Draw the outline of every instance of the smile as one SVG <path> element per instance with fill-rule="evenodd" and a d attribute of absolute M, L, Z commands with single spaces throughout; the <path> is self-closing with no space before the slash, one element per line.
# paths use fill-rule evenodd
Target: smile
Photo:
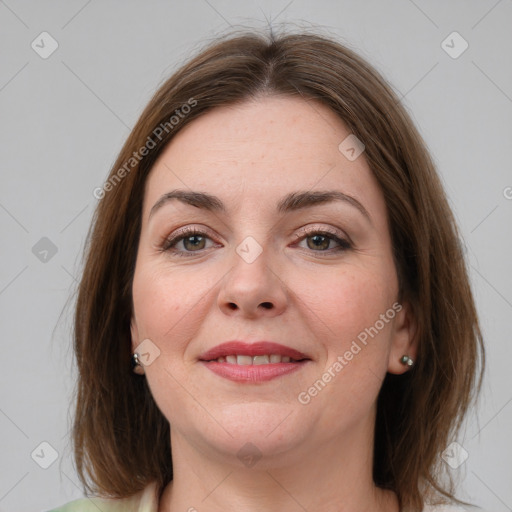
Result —
<path fill-rule="evenodd" d="M 238 382 L 248 382 L 252 383 L 263 382 L 290 374 L 300 369 L 311 360 L 307 355 L 295 349 L 274 342 L 264 341 L 249 343 L 237 340 L 233 340 L 218 345 L 203 353 L 199 358 L 199 363 L 220 377 Z"/>

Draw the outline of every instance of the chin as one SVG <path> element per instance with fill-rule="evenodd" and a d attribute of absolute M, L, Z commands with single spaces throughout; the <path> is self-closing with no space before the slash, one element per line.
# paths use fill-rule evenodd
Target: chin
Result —
<path fill-rule="evenodd" d="M 214 451 L 216 457 L 224 457 L 228 463 L 250 467 L 257 458 L 258 468 L 271 467 L 277 467 L 283 464 L 287 458 L 287 454 L 292 454 L 299 451 L 304 445 L 308 437 L 309 431 L 306 419 L 298 415 L 291 405 L 286 406 L 276 403 L 252 403 L 242 404 L 230 404 L 215 411 L 210 409 L 211 414 L 217 419 L 220 425 L 210 426 L 213 420 L 209 422 L 210 428 L 202 430 L 195 429 L 195 436 L 201 437 L 201 445 L 209 451 Z M 204 419 L 198 421 L 198 426 L 204 426 Z"/>

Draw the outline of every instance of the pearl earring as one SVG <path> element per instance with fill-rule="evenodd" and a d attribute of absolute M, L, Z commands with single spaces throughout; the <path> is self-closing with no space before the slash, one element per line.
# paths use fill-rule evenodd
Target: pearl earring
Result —
<path fill-rule="evenodd" d="M 400 360 L 400 362 L 404 365 L 411 367 L 414 365 L 414 362 L 412 358 L 411 358 L 407 355 L 403 355 Z"/>
<path fill-rule="evenodd" d="M 132 356 L 132 366 L 134 373 L 138 374 L 139 375 L 144 375 L 144 370 L 142 364 L 140 363 L 139 356 L 136 352 Z"/>

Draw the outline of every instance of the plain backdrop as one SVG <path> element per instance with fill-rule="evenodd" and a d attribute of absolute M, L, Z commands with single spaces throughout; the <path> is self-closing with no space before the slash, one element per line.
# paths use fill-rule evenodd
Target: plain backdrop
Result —
<path fill-rule="evenodd" d="M 208 40 L 233 28 L 278 26 L 284 23 L 297 28 L 318 26 L 368 59 L 391 83 L 414 118 L 434 157 L 462 232 L 471 278 L 484 332 L 488 358 L 487 371 L 480 407 L 473 412 L 455 449 L 467 460 L 451 472 L 461 480 L 459 495 L 492 512 L 512 511 L 512 399 L 511 358 L 512 279 L 511 275 L 512 153 L 512 1 L 330 0 L 252 0 L 128 1 L 70 0 L 38 1 L 0 0 L 0 109 L 1 176 L 0 199 L 1 254 L 0 277 L 1 353 L 0 380 L 0 511 L 42 511 L 82 496 L 71 456 L 69 437 L 75 372 L 71 344 L 72 296 L 79 275 L 85 237 L 96 202 L 92 191 L 102 184 L 132 126 L 159 84 Z"/>

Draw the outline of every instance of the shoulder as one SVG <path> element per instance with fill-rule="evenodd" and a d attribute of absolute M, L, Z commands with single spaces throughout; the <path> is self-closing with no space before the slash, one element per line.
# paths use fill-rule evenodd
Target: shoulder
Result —
<path fill-rule="evenodd" d="M 157 512 L 158 508 L 158 500 L 156 483 L 152 483 L 143 490 L 136 494 L 128 498 L 118 499 L 93 497 L 74 500 L 57 508 L 53 509 L 47 512 L 98 512 L 99 509 L 102 512 Z"/>

